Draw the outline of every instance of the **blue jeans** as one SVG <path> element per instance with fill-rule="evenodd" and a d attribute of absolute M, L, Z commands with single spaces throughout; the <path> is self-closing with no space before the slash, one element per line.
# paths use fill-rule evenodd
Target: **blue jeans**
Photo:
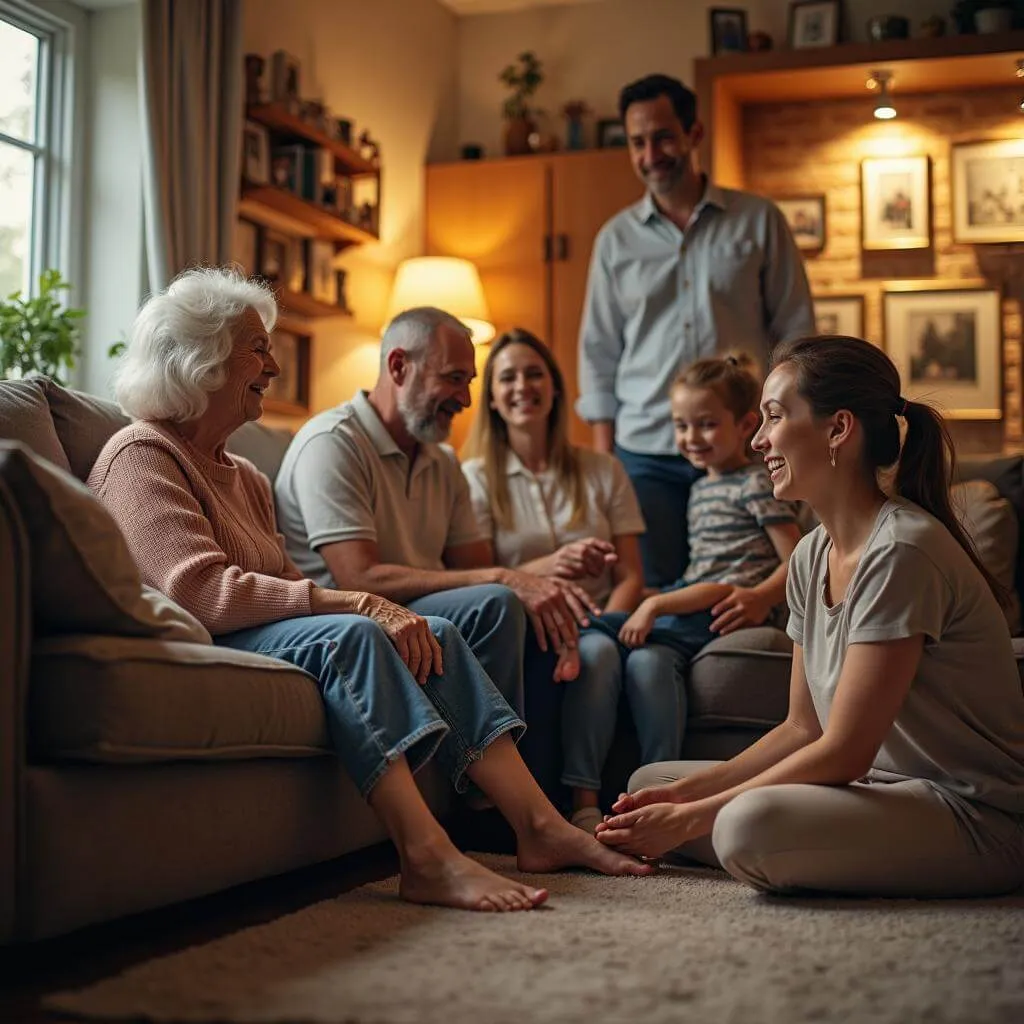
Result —
<path fill-rule="evenodd" d="M 219 636 L 217 645 L 263 654 L 293 664 L 314 678 L 323 697 L 330 741 L 364 798 L 392 764 L 404 755 L 414 773 L 434 755 L 461 793 L 469 785 L 464 773 L 494 739 L 511 731 L 517 739 L 525 727 L 480 667 L 457 629 L 444 619 L 429 617 L 430 628 L 442 648 L 444 675 L 430 675 L 422 688 L 410 673 L 382 628 L 369 618 L 356 615 L 321 615 L 288 619 Z"/>
<path fill-rule="evenodd" d="M 646 523 L 646 533 L 639 536 L 645 581 L 648 586 L 659 587 L 671 584 L 683 575 L 688 561 L 687 508 L 691 484 L 703 474 L 680 455 L 654 455 L 631 452 L 616 446 L 615 451 L 632 483 Z"/>
<path fill-rule="evenodd" d="M 643 764 L 679 759 L 686 722 L 686 676 L 690 661 L 712 638 L 710 612 L 659 616 L 645 646 L 628 649 L 617 640 L 618 631 L 629 616 L 624 612 L 602 614 L 580 637 L 581 672 L 577 679 L 565 685 L 562 732 L 564 755 L 563 784 L 580 788 L 599 791 L 602 770 L 614 739 L 620 697 L 624 689 L 636 727 Z"/>

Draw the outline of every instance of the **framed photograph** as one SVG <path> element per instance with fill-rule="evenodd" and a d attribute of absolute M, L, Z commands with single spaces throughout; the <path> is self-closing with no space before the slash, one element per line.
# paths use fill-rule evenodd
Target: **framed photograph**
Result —
<path fill-rule="evenodd" d="M 235 224 L 232 246 L 232 261 L 240 266 L 246 275 L 257 274 L 259 250 L 259 227 L 254 223 L 240 218 Z"/>
<path fill-rule="evenodd" d="M 866 250 L 895 250 L 927 248 L 931 245 L 930 187 L 930 162 L 928 156 L 913 156 L 900 158 L 869 158 L 861 162 L 862 247 Z"/>
<path fill-rule="evenodd" d="M 826 235 L 826 206 L 825 195 L 815 195 L 797 196 L 776 199 L 776 204 L 782 212 L 791 231 L 798 248 L 805 251 L 819 251 L 824 248 Z"/>
<path fill-rule="evenodd" d="M 903 287 L 892 287 L 883 294 L 883 313 L 886 348 L 901 374 L 904 396 L 934 404 L 948 419 L 1001 420 L 1003 415 L 1002 324 L 1001 293 L 983 283 L 977 286 L 933 287 L 910 283 Z"/>
<path fill-rule="evenodd" d="M 298 194 L 302 193 L 304 182 L 304 172 L 306 157 L 306 148 L 298 144 L 273 148 L 271 162 L 270 184 L 282 189 Z"/>
<path fill-rule="evenodd" d="M 270 150 L 267 130 L 263 126 L 251 121 L 245 121 L 243 135 L 242 170 L 244 180 L 254 184 L 267 184 L 270 177 Z"/>
<path fill-rule="evenodd" d="M 258 266 L 255 272 L 275 287 L 287 287 L 289 264 L 293 240 L 290 236 L 264 227 L 259 233 L 258 254 Z"/>
<path fill-rule="evenodd" d="M 627 138 L 624 125 L 619 119 L 602 119 L 597 122 L 597 142 L 598 148 L 620 148 L 627 146 Z"/>
<path fill-rule="evenodd" d="M 321 240 L 312 239 L 307 241 L 305 257 L 306 261 L 305 289 L 313 298 L 328 304 L 338 304 L 337 278 L 334 264 L 335 252 L 333 243 Z"/>
<path fill-rule="evenodd" d="M 796 0 L 789 5 L 788 42 L 790 47 L 796 49 L 834 46 L 839 42 L 842 17 L 842 0 Z"/>
<path fill-rule="evenodd" d="M 283 50 L 278 50 L 271 57 L 271 84 L 270 97 L 272 102 L 282 102 L 289 105 L 294 104 L 297 112 L 300 101 L 300 61 Z"/>
<path fill-rule="evenodd" d="M 968 243 L 1007 243 L 1024 241 L 1024 138 L 953 144 L 951 154 L 953 241 Z"/>
<path fill-rule="evenodd" d="M 747 47 L 747 13 L 745 9 L 727 8 L 710 8 L 709 15 L 710 50 L 712 55 L 745 51 Z"/>
<path fill-rule="evenodd" d="M 280 368 L 280 374 L 270 383 L 263 405 L 267 411 L 296 415 L 308 415 L 310 402 L 310 336 L 282 326 L 278 323 L 271 336 L 271 351 Z"/>
<path fill-rule="evenodd" d="M 860 295 L 824 295 L 814 297 L 813 301 L 817 333 L 823 335 L 837 335 L 858 338 L 864 338 L 864 297 Z"/>

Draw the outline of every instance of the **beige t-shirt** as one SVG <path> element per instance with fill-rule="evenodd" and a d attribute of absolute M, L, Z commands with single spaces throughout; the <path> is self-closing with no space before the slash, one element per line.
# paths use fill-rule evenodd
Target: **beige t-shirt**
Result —
<path fill-rule="evenodd" d="M 930 782 L 954 807 L 968 810 L 972 800 L 1016 814 L 1024 814 L 1024 699 L 1007 624 L 992 593 L 962 548 L 936 519 L 911 502 L 895 498 L 884 504 L 842 601 L 829 608 L 825 600 L 830 539 L 821 525 L 801 540 L 791 558 L 787 586 L 790 614 L 787 632 L 802 649 L 808 685 L 821 725 L 825 728 L 849 644 L 894 640 L 924 633 L 925 643 L 917 674 L 868 775 L 872 781 L 887 782 L 916 778 Z"/>
<path fill-rule="evenodd" d="M 497 528 L 491 509 L 491 500 L 482 458 L 468 460 L 462 468 L 468 482 L 473 506 L 482 533 L 493 541 L 497 565 L 512 568 L 552 553 L 565 544 L 588 537 L 611 541 L 617 536 L 644 533 L 645 525 L 632 485 L 619 460 L 610 455 L 577 448 L 586 499 L 581 519 L 570 527 L 572 515 L 571 493 L 561 485 L 552 470 L 536 474 L 528 470 L 514 453 L 508 452 L 506 467 L 514 525 L 511 530 Z M 603 604 L 613 589 L 613 576 L 609 568 L 598 577 L 588 577 L 577 581 L 597 604 Z"/>
<path fill-rule="evenodd" d="M 324 587 L 335 584 L 317 548 L 329 543 L 352 540 L 371 540 L 377 543 L 380 562 L 442 571 L 444 550 L 482 539 L 456 455 L 447 445 L 419 444 L 413 465 L 396 444 L 362 390 L 351 401 L 317 415 L 303 425 L 288 448 L 274 484 L 280 528 L 286 538 L 288 553 L 302 572 Z"/>

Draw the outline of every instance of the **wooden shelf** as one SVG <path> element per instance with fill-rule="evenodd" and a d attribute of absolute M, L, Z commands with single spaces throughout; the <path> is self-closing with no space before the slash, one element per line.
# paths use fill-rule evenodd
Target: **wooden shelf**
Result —
<path fill-rule="evenodd" d="M 292 235 L 329 240 L 343 245 L 362 244 L 379 241 L 378 237 L 350 223 L 322 208 L 292 193 L 274 186 L 243 183 L 238 210 L 239 216 Z"/>
<path fill-rule="evenodd" d="M 333 317 L 352 317 L 351 311 L 335 304 L 326 303 L 304 292 L 296 292 L 281 288 L 278 293 L 278 303 L 283 316 L 290 314 L 310 318 Z"/>
<path fill-rule="evenodd" d="M 246 117 L 276 132 L 280 141 L 307 141 L 332 152 L 339 168 L 350 176 L 378 175 L 380 169 L 364 159 L 352 148 L 311 126 L 295 115 L 289 112 L 283 104 L 272 103 L 249 106 L 246 112 Z"/>

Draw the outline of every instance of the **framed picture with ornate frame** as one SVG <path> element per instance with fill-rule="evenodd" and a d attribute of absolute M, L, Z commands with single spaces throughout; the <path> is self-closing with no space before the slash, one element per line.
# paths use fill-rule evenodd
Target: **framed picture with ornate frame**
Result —
<path fill-rule="evenodd" d="M 927 248 L 931 247 L 931 201 L 930 192 L 931 164 L 927 155 L 892 158 L 867 158 L 861 162 L 861 211 L 862 245 L 864 250 L 901 250 Z"/>
<path fill-rule="evenodd" d="M 311 336 L 302 332 L 286 321 L 279 321 L 271 335 L 271 350 L 281 372 L 271 383 L 264 398 L 265 411 L 288 415 L 308 415 L 310 408 L 310 376 Z"/>
<path fill-rule="evenodd" d="M 824 335 L 836 335 L 859 338 L 864 338 L 864 309 L 865 301 L 863 295 L 822 295 L 813 297 L 813 302 L 817 333 Z"/>
<path fill-rule="evenodd" d="M 825 247 L 826 237 L 826 200 L 824 194 L 780 197 L 774 200 L 786 220 L 797 246 L 801 251 L 812 252 L 819 252 Z"/>
<path fill-rule="evenodd" d="M 962 243 L 1011 243 L 1024 241 L 1024 138 L 1006 138 L 952 144 L 950 160 L 952 199 L 952 224 L 954 241 Z"/>
<path fill-rule="evenodd" d="M 883 294 L 884 346 L 900 372 L 905 397 L 934 404 L 949 420 L 1001 420 L 1003 416 L 1002 312 L 1000 291 L 984 281 L 958 281 L 954 284 L 927 281 L 892 283 Z"/>

